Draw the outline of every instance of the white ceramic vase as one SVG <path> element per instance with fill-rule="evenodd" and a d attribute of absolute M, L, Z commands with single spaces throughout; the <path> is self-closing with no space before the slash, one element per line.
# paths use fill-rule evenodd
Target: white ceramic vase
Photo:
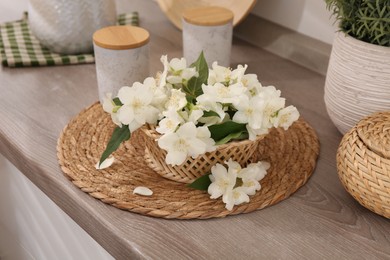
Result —
<path fill-rule="evenodd" d="M 47 47 L 52 51 L 57 53 L 66 54 L 89 53 L 93 51 L 92 35 L 97 30 L 103 27 L 116 24 L 116 13 L 115 0 L 29 0 L 29 4 L 28 11 L 30 28 L 35 37 L 37 37 L 41 44 Z"/>
<path fill-rule="evenodd" d="M 354 126 L 359 120 L 368 115 L 379 111 L 390 110 L 390 48 L 367 43 L 356 39 L 341 32 L 336 34 L 334 40 L 325 83 L 325 93 L 324 97 L 327 111 L 331 119 L 340 132 L 344 134 Z"/>

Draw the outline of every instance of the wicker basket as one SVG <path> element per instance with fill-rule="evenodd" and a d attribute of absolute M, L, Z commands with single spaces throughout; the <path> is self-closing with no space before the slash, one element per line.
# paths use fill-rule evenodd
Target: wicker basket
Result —
<path fill-rule="evenodd" d="M 337 163 L 339 178 L 346 189 L 360 204 L 374 212 L 390 219 L 390 112 L 380 112 L 367 117 L 362 120 L 344 136 L 338 149 L 337 158 Z"/>
<path fill-rule="evenodd" d="M 147 125 L 141 128 L 141 132 L 144 134 L 145 144 L 145 162 L 149 167 L 162 176 L 168 179 L 184 183 L 190 183 L 210 171 L 212 166 L 218 163 L 224 164 L 224 162 L 230 158 L 236 161 L 242 166 L 246 166 L 249 162 L 256 161 L 253 155 L 256 150 L 261 139 L 265 138 L 265 135 L 259 137 L 254 141 L 247 140 L 230 142 L 226 144 L 219 145 L 215 151 L 206 153 L 201 155 L 196 158 L 188 157 L 184 163 L 178 166 L 166 165 L 165 160 L 167 152 L 159 147 L 156 140 L 160 137 L 160 135 L 153 126 Z"/>

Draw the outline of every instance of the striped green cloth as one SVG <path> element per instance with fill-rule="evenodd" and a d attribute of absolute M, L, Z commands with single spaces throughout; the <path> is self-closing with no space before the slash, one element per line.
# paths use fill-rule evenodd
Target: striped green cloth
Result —
<path fill-rule="evenodd" d="M 94 58 L 93 54 L 64 55 L 53 53 L 45 47 L 41 45 L 31 32 L 28 23 L 27 14 L 26 12 L 22 20 L 0 24 L 0 55 L 3 66 L 14 67 L 37 66 L 47 66 L 73 64 L 94 63 Z M 118 24 L 121 25 L 129 24 L 137 26 L 139 25 L 139 19 L 138 12 L 135 12 L 127 14 L 122 14 L 118 15 Z"/>

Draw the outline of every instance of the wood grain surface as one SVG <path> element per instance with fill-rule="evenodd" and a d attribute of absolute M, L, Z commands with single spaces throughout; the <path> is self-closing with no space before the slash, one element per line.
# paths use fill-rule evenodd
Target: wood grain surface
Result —
<path fill-rule="evenodd" d="M 10 69 L 2 66 L 0 73 L 0 152 L 7 158 L 110 253 L 117 259 L 145 258 L 150 259 L 345 259 L 390 259 L 390 221 L 369 211 L 358 204 L 343 188 L 337 176 L 335 156 L 341 136 L 331 122 L 326 112 L 323 100 L 324 77 L 239 40 L 235 39 L 233 43 L 232 56 L 233 68 L 238 64 L 248 64 L 248 72 L 258 74 L 260 81 L 265 85 L 271 84 L 282 90 L 282 95 L 287 98 L 289 104 L 297 106 L 303 116 L 317 131 L 322 146 L 317 168 L 309 181 L 290 198 L 272 207 L 251 213 L 221 219 L 184 221 L 159 219 L 126 212 L 107 205 L 89 196 L 74 186 L 61 172 L 56 157 L 56 142 L 63 127 L 80 111 L 98 99 L 95 65 L 85 65 Z M 117 0 L 117 7 L 120 12 L 139 11 L 141 25 L 151 33 L 150 46 L 152 71 L 162 70 L 159 59 L 162 54 L 168 54 L 170 58 L 182 56 L 181 32 L 172 25 L 153 1 Z M 17 17 L 25 10 L 24 2 L 0 0 L 0 20 Z"/>

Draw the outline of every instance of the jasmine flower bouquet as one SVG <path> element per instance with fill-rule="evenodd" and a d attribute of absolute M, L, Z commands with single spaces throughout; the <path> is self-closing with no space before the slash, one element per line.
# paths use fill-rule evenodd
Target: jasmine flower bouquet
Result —
<path fill-rule="evenodd" d="M 117 98 L 108 93 L 103 105 L 103 109 L 110 114 L 113 122 L 117 125 L 97 166 L 101 169 L 110 165 L 113 160 L 110 154 L 116 150 L 122 142 L 128 140 L 137 129 L 147 129 L 154 132 L 152 142 L 156 144 L 157 149 L 164 152 L 163 168 L 176 169 L 184 168 L 184 172 L 189 171 L 198 164 L 191 163 L 202 156 L 215 153 L 219 148 L 240 141 L 254 143 L 267 134 L 272 127 L 281 127 L 287 130 L 290 125 L 300 117 L 296 108 L 292 106 L 285 106 L 285 99 L 280 96 L 281 92 L 272 86 L 262 86 L 255 74 L 245 74 L 247 66 L 238 65 L 236 69 L 232 69 L 220 66 L 215 61 L 209 70 L 202 52 L 198 59 L 189 66 L 184 58 L 168 60 L 167 56 L 162 56 L 161 61 L 164 67 L 163 72 L 157 73 L 156 77 L 148 77 L 142 82 L 135 82 L 131 87 L 125 86 L 119 90 Z M 233 206 L 249 201 L 249 196 L 254 194 L 261 188 L 259 181 L 264 177 L 269 166 L 267 162 L 246 163 L 238 162 L 230 158 L 226 158 L 226 153 L 221 159 L 210 163 L 208 159 L 201 159 L 209 164 L 208 171 L 200 174 L 196 179 L 192 179 L 189 186 L 193 188 L 207 190 L 213 199 L 222 197 L 227 209 L 231 210 Z M 192 162 L 187 166 L 183 167 L 187 162 Z"/>

